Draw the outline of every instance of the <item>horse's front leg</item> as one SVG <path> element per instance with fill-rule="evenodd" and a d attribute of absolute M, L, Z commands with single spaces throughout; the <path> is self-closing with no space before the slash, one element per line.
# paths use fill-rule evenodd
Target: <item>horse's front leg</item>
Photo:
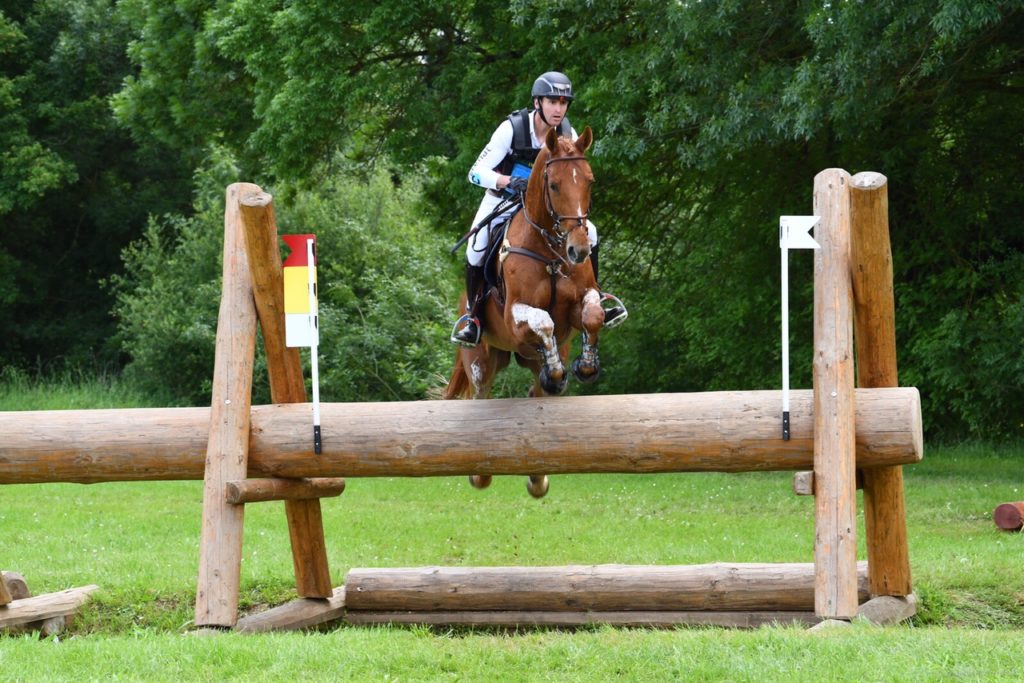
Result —
<path fill-rule="evenodd" d="M 587 383 L 595 382 L 599 378 L 601 370 L 598 352 L 598 337 L 604 321 L 604 312 L 600 303 L 600 293 L 595 289 L 591 289 L 586 292 L 582 302 L 581 313 L 582 345 L 581 354 L 572 362 L 572 370 L 574 375 L 580 382 Z"/>
<path fill-rule="evenodd" d="M 521 303 L 516 303 L 511 306 L 511 328 L 519 345 L 539 352 L 542 363 L 536 379 L 545 394 L 556 395 L 563 393 L 567 385 L 568 378 L 554 334 L 555 325 L 548 311 Z"/>

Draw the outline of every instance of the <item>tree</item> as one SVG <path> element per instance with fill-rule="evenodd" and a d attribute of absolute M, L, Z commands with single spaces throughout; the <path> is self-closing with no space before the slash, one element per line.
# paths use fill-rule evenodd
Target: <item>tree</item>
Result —
<path fill-rule="evenodd" d="M 123 52 L 130 36 L 129 26 L 119 18 L 113 3 L 97 0 L 21 2 L 0 17 L 0 209 L 5 227 L 0 234 L 0 324 L 5 330 L 0 346 L 0 362 L 9 363 L 49 362 L 61 359 L 107 363 L 117 360 L 120 351 L 108 342 L 114 331 L 110 295 L 102 289 L 101 281 L 120 267 L 120 249 L 143 229 L 147 212 L 159 212 L 181 204 L 179 190 L 189 177 L 175 154 L 154 145 L 138 145 L 114 119 L 106 98 L 118 89 L 130 66 Z"/>
<path fill-rule="evenodd" d="M 384 154 L 410 171 L 427 156 L 435 159 L 427 192 L 436 220 L 468 216 L 477 196 L 462 177 L 496 121 L 523 103 L 534 75 L 553 68 L 568 72 L 580 87 L 570 117 L 597 130 L 593 161 L 600 184 L 594 208 L 605 242 L 605 282 L 628 291 L 635 321 L 606 339 L 606 391 L 775 386 L 777 342 L 775 222 L 779 214 L 809 211 L 811 178 L 824 167 L 882 171 L 889 177 L 903 379 L 924 389 L 927 424 L 932 432 L 1020 433 L 1024 361 L 1002 330 L 1021 331 L 1022 294 L 1019 171 L 1022 165 L 1021 63 L 1024 52 L 1024 12 L 1019 1 L 915 0 L 908 2 L 676 2 L 606 0 L 583 3 L 471 0 L 445 4 L 381 2 L 177 2 L 165 10 L 154 0 L 137 0 L 141 16 L 174 17 L 175 32 L 146 34 L 133 51 L 140 75 L 120 96 L 120 112 L 149 111 L 147 122 L 161 138 L 222 139 L 273 177 L 305 179 L 339 150 L 358 159 Z M 228 94 L 240 104 L 223 117 L 202 116 L 203 108 Z M 804 291 L 794 330 L 809 320 L 809 298 Z M 794 360 L 809 356 L 809 340 L 794 347 Z M 965 357 L 967 346 L 983 349 L 984 358 Z"/>

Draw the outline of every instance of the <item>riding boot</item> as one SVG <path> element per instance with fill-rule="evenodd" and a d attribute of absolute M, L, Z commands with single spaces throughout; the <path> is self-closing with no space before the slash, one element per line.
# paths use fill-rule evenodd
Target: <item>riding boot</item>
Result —
<path fill-rule="evenodd" d="M 484 266 L 475 266 L 467 263 L 465 272 L 467 303 L 467 313 L 459 318 L 454 327 L 450 339 L 454 343 L 468 347 L 476 346 L 479 342 L 482 328 L 479 318 L 479 308 L 484 298 L 482 290 L 485 279 Z"/>
<path fill-rule="evenodd" d="M 611 302 L 609 306 L 605 309 L 605 315 L 604 326 L 609 328 L 614 327 L 624 322 L 628 316 L 628 312 L 622 302 L 618 298 L 611 294 L 601 291 L 601 297 L 602 305 L 606 302 Z M 594 245 L 591 249 L 590 258 L 595 281 L 599 282 L 598 277 L 598 256 L 599 250 L 598 245 Z M 601 286 L 598 284 L 599 292 Z"/>

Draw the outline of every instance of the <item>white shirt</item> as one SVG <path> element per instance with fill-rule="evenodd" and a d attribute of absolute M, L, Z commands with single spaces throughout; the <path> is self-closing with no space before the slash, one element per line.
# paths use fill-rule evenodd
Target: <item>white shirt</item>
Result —
<path fill-rule="evenodd" d="M 468 182 L 488 189 L 497 190 L 497 180 L 502 174 L 494 170 L 512 151 L 513 133 L 513 124 L 507 117 L 497 128 L 471 168 L 468 175 Z M 537 140 L 534 122 L 534 112 L 529 117 L 530 139 L 534 149 L 540 149 L 544 143 Z M 578 137 L 577 131 L 571 128 L 571 138 L 574 142 Z"/>

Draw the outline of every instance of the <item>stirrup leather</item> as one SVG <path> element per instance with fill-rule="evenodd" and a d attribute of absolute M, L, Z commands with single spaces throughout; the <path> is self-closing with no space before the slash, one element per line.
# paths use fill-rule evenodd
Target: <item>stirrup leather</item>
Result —
<path fill-rule="evenodd" d="M 479 344 L 481 336 L 481 326 L 479 320 L 475 317 L 468 314 L 463 314 L 456 322 L 452 330 L 450 337 L 451 342 L 467 348 L 473 348 Z M 470 329 L 475 329 L 475 338 L 471 341 L 460 337 L 459 334 Z"/>
<path fill-rule="evenodd" d="M 614 295 L 606 292 L 601 292 L 601 305 L 605 312 L 606 316 L 606 320 L 603 326 L 607 328 L 613 328 L 618 326 L 628 318 L 628 311 L 620 299 Z M 609 320 L 607 316 L 611 312 L 616 312 L 617 314 Z"/>

